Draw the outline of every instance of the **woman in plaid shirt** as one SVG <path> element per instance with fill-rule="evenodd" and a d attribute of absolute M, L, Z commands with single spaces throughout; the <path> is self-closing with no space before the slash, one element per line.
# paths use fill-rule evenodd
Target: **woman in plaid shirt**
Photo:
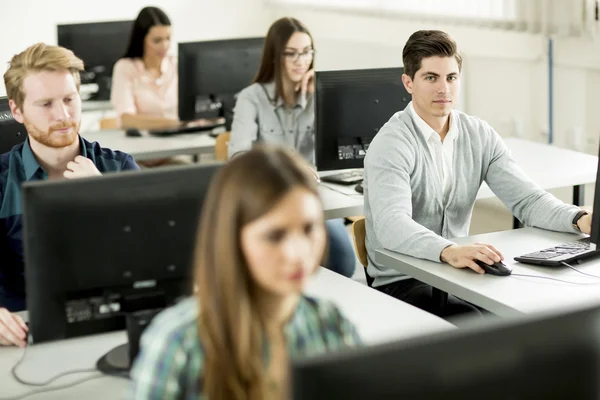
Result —
<path fill-rule="evenodd" d="M 354 327 L 333 304 L 303 296 L 302 291 L 306 281 L 324 259 L 326 240 L 323 212 L 317 189 L 317 182 L 304 161 L 292 152 L 279 147 L 263 146 L 233 158 L 215 177 L 204 204 L 195 258 L 197 273 L 197 296 L 186 300 L 157 316 L 142 337 L 140 353 L 132 370 L 134 399 L 251 399 L 256 400 L 282 398 L 286 395 L 288 362 L 296 358 L 356 345 L 361 342 Z"/>

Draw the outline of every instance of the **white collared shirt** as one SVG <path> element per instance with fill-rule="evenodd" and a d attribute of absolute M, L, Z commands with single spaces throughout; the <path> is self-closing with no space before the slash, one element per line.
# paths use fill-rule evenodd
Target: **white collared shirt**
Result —
<path fill-rule="evenodd" d="M 449 119 L 449 130 L 443 142 L 441 140 L 440 135 L 423 120 L 416 112 L 411 101 L 409 108 L 411 115 L 424 137 L 435 166 L 440 183 L 443 185 L 443 203 L 447 203 L 453 184 L 453 163 L 454 141 L 458 135 L 458 130 L 454 123 L 454 119 L 451 112 Z"/>

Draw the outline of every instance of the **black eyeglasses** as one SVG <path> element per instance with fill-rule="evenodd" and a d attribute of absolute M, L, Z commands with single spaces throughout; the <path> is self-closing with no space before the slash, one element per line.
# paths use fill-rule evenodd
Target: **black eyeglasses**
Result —
<path fill-rule="evenodd" d="M 315 53 L 315 49 L 312 49 L 301 52 L 295 51 L 287 51 L 283 52 L 283 56 L 287 59 L 293 62 L 294 62 L 298 61 L 301 57 L 303 60 L 310 60 L 314 57 Z"/>

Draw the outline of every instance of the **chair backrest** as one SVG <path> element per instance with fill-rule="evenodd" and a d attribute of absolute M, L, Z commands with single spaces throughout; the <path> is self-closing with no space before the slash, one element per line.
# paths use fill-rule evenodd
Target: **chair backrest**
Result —
<path fill-rule="evenodd" d="M 215 160 L 222 161 L 226 161 L 228 158 L 228 146 L 230 138 L 230 132 L 225 132 L 218 135 L 216 139 L 215 150 Z"/>
<path fill-rule="evenodd" d="M 358 258 L 362 265 L 366 268 L 368 264 L 367 256 L 367 252 L 365 242 L 366 236 L 365 217 L 358 219 L 352 223 L 352 227 L 353 239 L 355 250 Z"/>
<path fill-rule="evenodd" d="M 102 118 L 100 121 L 100 130 L 113 130 L 118 128 L 117 118 L 113 117 L 110 117 L 106 118 Z"/>

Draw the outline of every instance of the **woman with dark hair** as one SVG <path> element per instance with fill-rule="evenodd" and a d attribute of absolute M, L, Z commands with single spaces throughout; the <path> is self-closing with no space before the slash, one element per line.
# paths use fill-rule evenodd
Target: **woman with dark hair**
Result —
<path fill-rule="evenodd" d="M 120 126 L 124 128 L 151 129 L 159 129 L 179 126 L 178 114 L 177 93 L 178 88 L 176 59 L 168 54 L 171 44 L 171 22 L 167 15 L 160 9 L 156 7 L 145 7 L 139 13 L 134 23 L 126 53 L 114 66 L 112 83 L 111 102 L 117 113 Z"/>
<path fill-rule="evenodd" d="M 278 20 L 271 25 L 266 36 L 260 68 L 253 84 L 242 91 L 237 98 L 228 150 L 229 158 L 248 150 L 257 142 L 264 142 L 281 144 L 296 150 L 310 163 L 314 164 L 315 141 L 314 112 L 314 58 L 315 52 L 313 40 L 307 28 L 297 19 L 286 17 Z M 330 247 L 329 257 L 324 266 L 346 276 L 353 276 L 357 260 L 342 219 L 326 221 Z"/>
<path fill-rule="evenodd" d="M 134 399 L 198 399 L 257 400 L 282 398 L 286 395 L 288 360 L 360 344 L 355 328 L 333 304 L 303 296 L 302 291 L 307 280 L 320 264 L 326 248 L 326 239 L 322 208 L 315 180 L 304 161 L 292 151 L 276 147 L 261 147 L 242 154 L 225 165 L 212 182 L 203 208 L 195 257 L 197 295 L 158 315 L 142 336 L 140 352 L 132 371 Z"/>

